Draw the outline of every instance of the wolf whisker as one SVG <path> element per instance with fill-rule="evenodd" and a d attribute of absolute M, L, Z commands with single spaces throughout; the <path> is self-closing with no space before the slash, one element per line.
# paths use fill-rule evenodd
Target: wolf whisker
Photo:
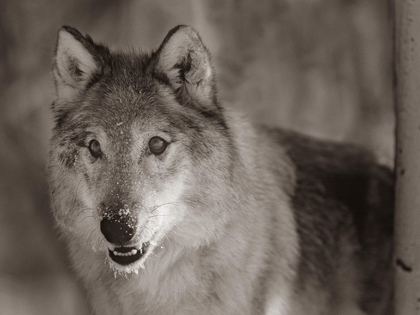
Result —
<path fill-rule="evenodd" d="M 87 212 L 91 209 L 87 208 L 83 207 L 84 208 L 79 208 L 77 212 L 76 217 L 77 217 L 83 213 L 83 212 Z"/>
<path fill-rule="evenodd" d="M 92 230 L 89 235 L 87 241 L 88 244 L 90 239 L 90 238 L 92 235 L 96 230 L 96 228 Z"/>
<path fill-rule="evenodd" d="M 175 214 L 155 214 L 150 216 L 149 217 L 149 218 L 160 217 L 168 216 L 172 216 Z"/>
<path fill-rule="evenodd" d="M 78 197 L 79 195 L 79 189 L 81 185 L 83 178 L 84 177 L 80 178 L 80 179 L 77 185 L 76 190 Z"/>
<path fill-rule="evenodd" d="M 171 205 L 177 205 L 181 204 L 181 205 L 185 203 L 182 202 L 170 202 L 166 203 L 163 203 L 152 207 L 152 209 L 150 213 L 152 213 L 160 208 L 164 206 Z"/>
<path fill-rule="evenodd" d="M 79 220 L 78 224 L 80 224 L 85 220 L 88 218 L 94 218 L 94 216 L 93 215 L 89 215 L 87 216 L 86 216 L 80 220 Z"/>

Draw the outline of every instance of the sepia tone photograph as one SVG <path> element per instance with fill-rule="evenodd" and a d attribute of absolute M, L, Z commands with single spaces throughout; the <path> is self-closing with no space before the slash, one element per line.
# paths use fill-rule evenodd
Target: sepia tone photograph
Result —
<path fill-rule="evenodd" d="M 100 1 L 4 0 L 0 3 L 0 313 L 6 315 L 137 315 L 313 315 L 418 315 L 420 291 L 420 218 L 416 209 L 420 206 L 418 156 L 420 152 L 420 75 L 420 4 L 414 1 L 368 0 L 150 0 Z"/>

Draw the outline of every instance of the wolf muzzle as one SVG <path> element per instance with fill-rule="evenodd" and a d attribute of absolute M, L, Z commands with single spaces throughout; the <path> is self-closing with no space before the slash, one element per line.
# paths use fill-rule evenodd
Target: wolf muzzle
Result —
<path fill-rule="evenodd" d="M 136 242 L 132 242 L 133 237 L 136 235 L 138 222 L 136 207 L 136 203 L 132 204 L 131 207 L 120 201 L 115 202 L 115 201 L 106 206 L 104 202 L 100 204 L 102 217 L 100 224 L 100 229 L 106 240 L 110 243 L 114 245 L 112 249 L 108 248 L 109 256 L 114 262 L 120 265 L 125 266 L 135 263 L 145 255 L 149 247 L 150 243 L 146 242 L 139 244 Z"/>

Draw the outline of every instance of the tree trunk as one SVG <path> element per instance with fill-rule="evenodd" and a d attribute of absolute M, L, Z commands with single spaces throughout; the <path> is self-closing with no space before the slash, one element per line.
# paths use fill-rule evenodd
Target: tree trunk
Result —
<path fill-rule="evenodd" d="M 395 290 L 395 309 L 397 315 L 405 315 L 420 314 L 420 1 L 412 0 L 395 0 L 396 25 L 395 36 L 396 84 L 397 141 L 396 154 L 396 173 L 397 177 L 396 190 L 395 250 L 396 285 Z"/>

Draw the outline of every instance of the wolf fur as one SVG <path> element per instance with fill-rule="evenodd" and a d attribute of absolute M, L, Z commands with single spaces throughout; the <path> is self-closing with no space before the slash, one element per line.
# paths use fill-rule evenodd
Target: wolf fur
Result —
<path fill-rule="evenodd" d="M 67 243 L 73 268 L 87 290 L 95 314 L 213 314 L 267 314 L 392 314 L 392 274 L 390 269 L 393 208 L 393 176 L 389 169 L 377 164 L 372 153 L 356 146 L 321 141 L 289 131 L 252 124 L 221 105 L 217 98 L 215 75 L 210 55 L 196 31 L 189 26 L 179 26 L 170 31 L 159 48 L 150 54 L 111 50 L 65 25 L 59 31 L 53 70 L 58 95 L 52 107 L 55 118 L 48 168 L 52 210 L 58 227 Z M 109 242 L 102 232 L 101 222 L 110 216 L 118 216 L 135 234 L 129 241 Z M 144 244 L 149 244 L 140 259 L 125 266 L 111 259 L 112 251 L 127 247 L 141 249 Z M 149 140 L 157 136 L 168 144 L 163 154 L 152 155 Z M 90 152 L 93 139 L 100 144 L 100 157 Z"/>

